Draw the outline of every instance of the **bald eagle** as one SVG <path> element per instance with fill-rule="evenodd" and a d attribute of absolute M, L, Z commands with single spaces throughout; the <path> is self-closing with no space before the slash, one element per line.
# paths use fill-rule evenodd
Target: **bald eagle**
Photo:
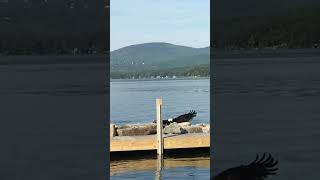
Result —
<path fill-rule="evenodd" d="M 191 121 L 195 116 L 196 118 L 197 112 L 193 110 L 192 110 L 188 113 L 184 114 L 172 119 L 163 120 L 163 125 L 165 125 L 163 126 L 168 125 L 174 122 L 178 123 L 187 122 Z M 156 120 L 154 120 L 153 123 L 156 123 Z"/>
<path fill-rule="evenodd" d="M 217 180 L 263 180 L 269 176 L 270 175 L 275 175 L 277 170 L 276 165 L 278 164 L 278 160 L 274 160 L 274 159 L 270 154 L 266 159 L 266 154 L 262 154 L 264 155 L 259 159 L 259 154 L 254 161 L 247 165 L 243 165 L 236 167 L 228 169 L 224 171 L 212 178 L 210 179 Z"/>

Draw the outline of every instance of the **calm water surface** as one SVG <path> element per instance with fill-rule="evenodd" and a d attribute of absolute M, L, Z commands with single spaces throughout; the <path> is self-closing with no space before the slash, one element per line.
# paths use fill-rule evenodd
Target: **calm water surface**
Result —
<path fill-rule="evenodd" d="M 320 57 L 314 56 L 309 57 L 285 57 L 271 58 L 215 59 L 215 67 L 212 71 L 216 73 L 216 78 L 214 86 L 214 121 L 216 132 L 213 138 L 215 151 L 214 172 L 219 172 L 227 168 L 252 161 L 257 153 L 261 154 L 265 152 L 271 153 L 280 161 L 278 174 L 270 179 L 275 180 L 298 180 L 302 179 L 315 180 L 319 179 L 318 172 L 314 170 L 320 167 L 320 143 L 318 143 L 320 136 L 319 130 L 320 128 Z"/>
<path fill-rule="evenodd" d="M 196 118 L 194 118 L 193 123 L 209 123 L 210 99 L 209 79 L 186 79 L 184 80 L 112 80 L 110 85 L 111 87 L 111 103 L 111 122 L 116 124 L 133 123 L 151 122 L 155 119 L 156 109 L 156 98 L 161 97 L 163 98 L 163 114 L 164 118 L 172 118 L 188 112 L 195 109 L 198 114 Z"/>
<path fill-rule="evenodd" d="M 210 157 L 196 157 L 194 158 L 168 158 L 164 159 L 162 168 L 160 167 L 158 159 L 151 159 L 129 160 L 115 161 L 111 161 L 110 166 L 111 174 L 111 179 L 113 180 L 142 179 L 140 180 L 150 179 L 169 180 L 184 179 L 191 180 L 195 179 L 204 180 L 210 180 Z"/>
<path fill-rule="evenodd" d="M 106 124 L 105 120 L 106 102 L 107 97 L 103 82 L 106 68 L 105 63 L 69 64 L 43 64 L 23 65 L 19 64 L 7 65 L 0 65 L 0 140 L 1 144 L 0 155 L 0 180 L 19 179 L 25 179 L 66 180 L 75 179 L 79 180 L 96 179 L 101 179 L 105 170 L 105 147 L 106 142 L 102 132 L 104 132 Z M 46 61 L 47 59 L 41 56 L 33 57 L 21 57 L 17 56 L 18 61 L 27 62 L 35 57 L 40 61 Z M 64 61 L 64 57 L 51 57 L 53 60 Z M 85 61 L 90 62 L 95 61 L 96 57 L 88 57 Z"/>

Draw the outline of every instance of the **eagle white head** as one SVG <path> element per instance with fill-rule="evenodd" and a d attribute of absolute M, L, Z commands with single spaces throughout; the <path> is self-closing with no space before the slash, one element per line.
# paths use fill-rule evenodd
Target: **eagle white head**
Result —
<path fill-rule="evenodd" d="M 168 121 L 171 122 L 174 120 L 171 118 L 169 118 Z"/>

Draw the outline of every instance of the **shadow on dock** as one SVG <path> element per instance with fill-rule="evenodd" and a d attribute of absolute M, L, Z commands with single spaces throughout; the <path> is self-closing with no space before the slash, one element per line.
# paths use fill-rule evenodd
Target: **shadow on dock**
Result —
<path fill-rule="evenodd" d="M 210 156 L 210 147 L 201 147 L 199 148 L 172 149 L 166 149 L 164 152 L 164 158 L 184 158 L 203 157 Z M 127 151 L 111 152 L 110 155 L 110 161 L 127 160 L 136 160 L 141 159 L 152 158 L 156 159 L 157 157 L 157 151 L 155 150 L 145 150 L 141 151 Z"/>

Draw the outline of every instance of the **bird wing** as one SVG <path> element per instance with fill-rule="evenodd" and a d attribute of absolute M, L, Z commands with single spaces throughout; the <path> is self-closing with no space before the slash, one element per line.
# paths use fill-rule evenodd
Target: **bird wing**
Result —
<path fill-rule="evenodd" d="M 276 165 L 278 164 L 278 160 L 275 160 L 270 154 L 266 159 L 266 155 L 264 154 L 260 159 L 258 154 L 256 158 L 254 161 L 247 165 L 243 165 L 236 167 L 228 169 L 217 175 L 214 179 L 217 180 L 225 180 L 223 179 L 230 180 L 262 180 L 270 175 L 275 175 L 277 170 Z"/>
<path fill-rule="evenodd" d="M 181 115 L 173 119 L 173 122 L 178 122 L 178 123 L 182 122 L 186 122 L 191 120 L 192 119 L 197 115 L 196 111 L 193 110 L 189 112 L 189 113 Z"/>

